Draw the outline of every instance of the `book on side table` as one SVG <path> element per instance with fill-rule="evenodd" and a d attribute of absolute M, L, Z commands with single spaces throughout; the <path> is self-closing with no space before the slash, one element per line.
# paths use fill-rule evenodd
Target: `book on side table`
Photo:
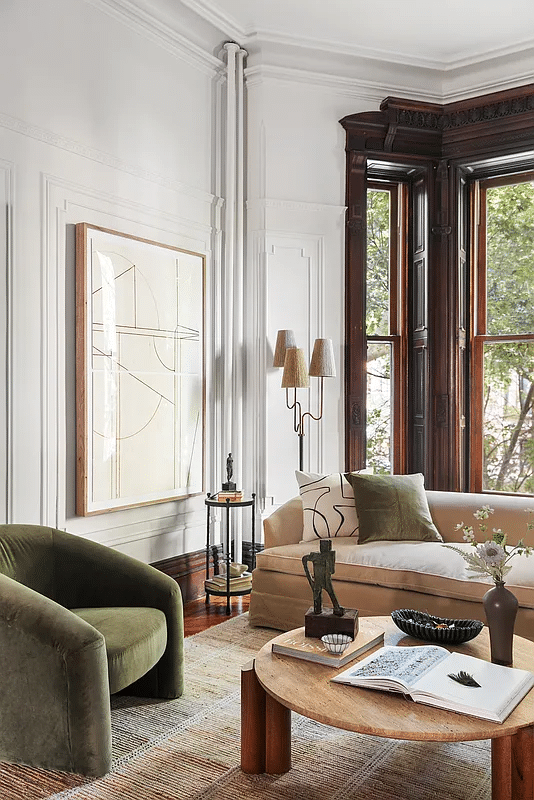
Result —
<path fill-rule="evenodd" d="M 399 647 L 385 646 L 330 680 L 359 687 L 401 693 L 420 703 L 480 718 L 502 723 L 534 685 L 534 674 L 529 671 L 502 666 L 468 655 L 449 651 L 442 647 L 434 645 Z"/>
<path fill-rule="evenodd" d="M 230 577 L 229 585 L 230 591 L 244 590 L 251 587 L 251 572 L 245 571 L 240 576 Z M 226 575 L 217 575 L 205 580 L 205 588 L 217 591 L 226 591 L 227 587 L 227 580 Z"/>
<path fill-rule="evenodd" d="M 360 620 L 358 632 L 354 640 L 350 643 L 345 651 L 338 655 L 330 653 L 320 639 L 304 636 L 304 627 L 290 631 L 278 637 L 272 645 L 273 652 L 338 668 L 342 667 L 358 656 L 384 641 L 384 629 L 365 618 Z"/>

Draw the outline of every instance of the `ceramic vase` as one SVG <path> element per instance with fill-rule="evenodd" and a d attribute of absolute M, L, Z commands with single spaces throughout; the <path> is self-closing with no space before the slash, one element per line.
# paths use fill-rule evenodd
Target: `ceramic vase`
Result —
<path fill-rule="evenodd" d="M 483 604 L 490 636 L 491 662 L 501 665 L 511 666 L 513 662 L 513 637 L 514 627 L 518 606 L 518 601 L 514 594 L 505 587 L 504 582 L 496 582 L 496 585 L 487 591 L 483 598 Z"/>

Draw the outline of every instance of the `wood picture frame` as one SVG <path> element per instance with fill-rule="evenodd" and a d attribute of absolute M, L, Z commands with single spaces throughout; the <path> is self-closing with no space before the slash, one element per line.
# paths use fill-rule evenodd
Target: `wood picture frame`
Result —
<path fill-rule="evenodd" d="M 200 493 L 204 490 L 204 321 L 205 255 L 85 223 L 76 224 L 76 514 L 84 516 L 125 508 L 169 501 Z"/>

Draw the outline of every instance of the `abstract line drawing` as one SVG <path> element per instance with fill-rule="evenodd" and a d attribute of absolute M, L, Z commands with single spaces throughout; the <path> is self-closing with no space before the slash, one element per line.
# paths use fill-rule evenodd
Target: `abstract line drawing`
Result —
<path fill-rule="evenodd" d="M 204 387 L 203 365 L 204 257 L 200 254 L 81 223 L 76 228 L 77 256 L 77 513 L 85 515 L 183 497 L 203 491 L 203 410 Z"/>
<path fill-rule="evenodd" d="M 313 538 L 326 538 L 358 536 L 359 526 L 355 506 L 354 495 L 351 485 L 342 473 L 333 473 L 329 475 L 322 475 L 310 474 L 297 471 L 296 475 L 299 485 L 299 492 L 303 503 L 304 525 L 305 529 L 313 532 Z"/>

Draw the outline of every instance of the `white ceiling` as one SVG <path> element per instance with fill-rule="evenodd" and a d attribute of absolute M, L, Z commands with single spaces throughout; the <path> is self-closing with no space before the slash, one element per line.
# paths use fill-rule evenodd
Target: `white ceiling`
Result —
<path fill-rule="evenodd" d="M 504 56 L 534 47 L 534 0 L 181 0 L 184 4 L 232 38 L 244 42 L 253 35 L 281 43 L 301 45 L 406 64 L 446 69 L 452 69 L 497 56 Z"/>

